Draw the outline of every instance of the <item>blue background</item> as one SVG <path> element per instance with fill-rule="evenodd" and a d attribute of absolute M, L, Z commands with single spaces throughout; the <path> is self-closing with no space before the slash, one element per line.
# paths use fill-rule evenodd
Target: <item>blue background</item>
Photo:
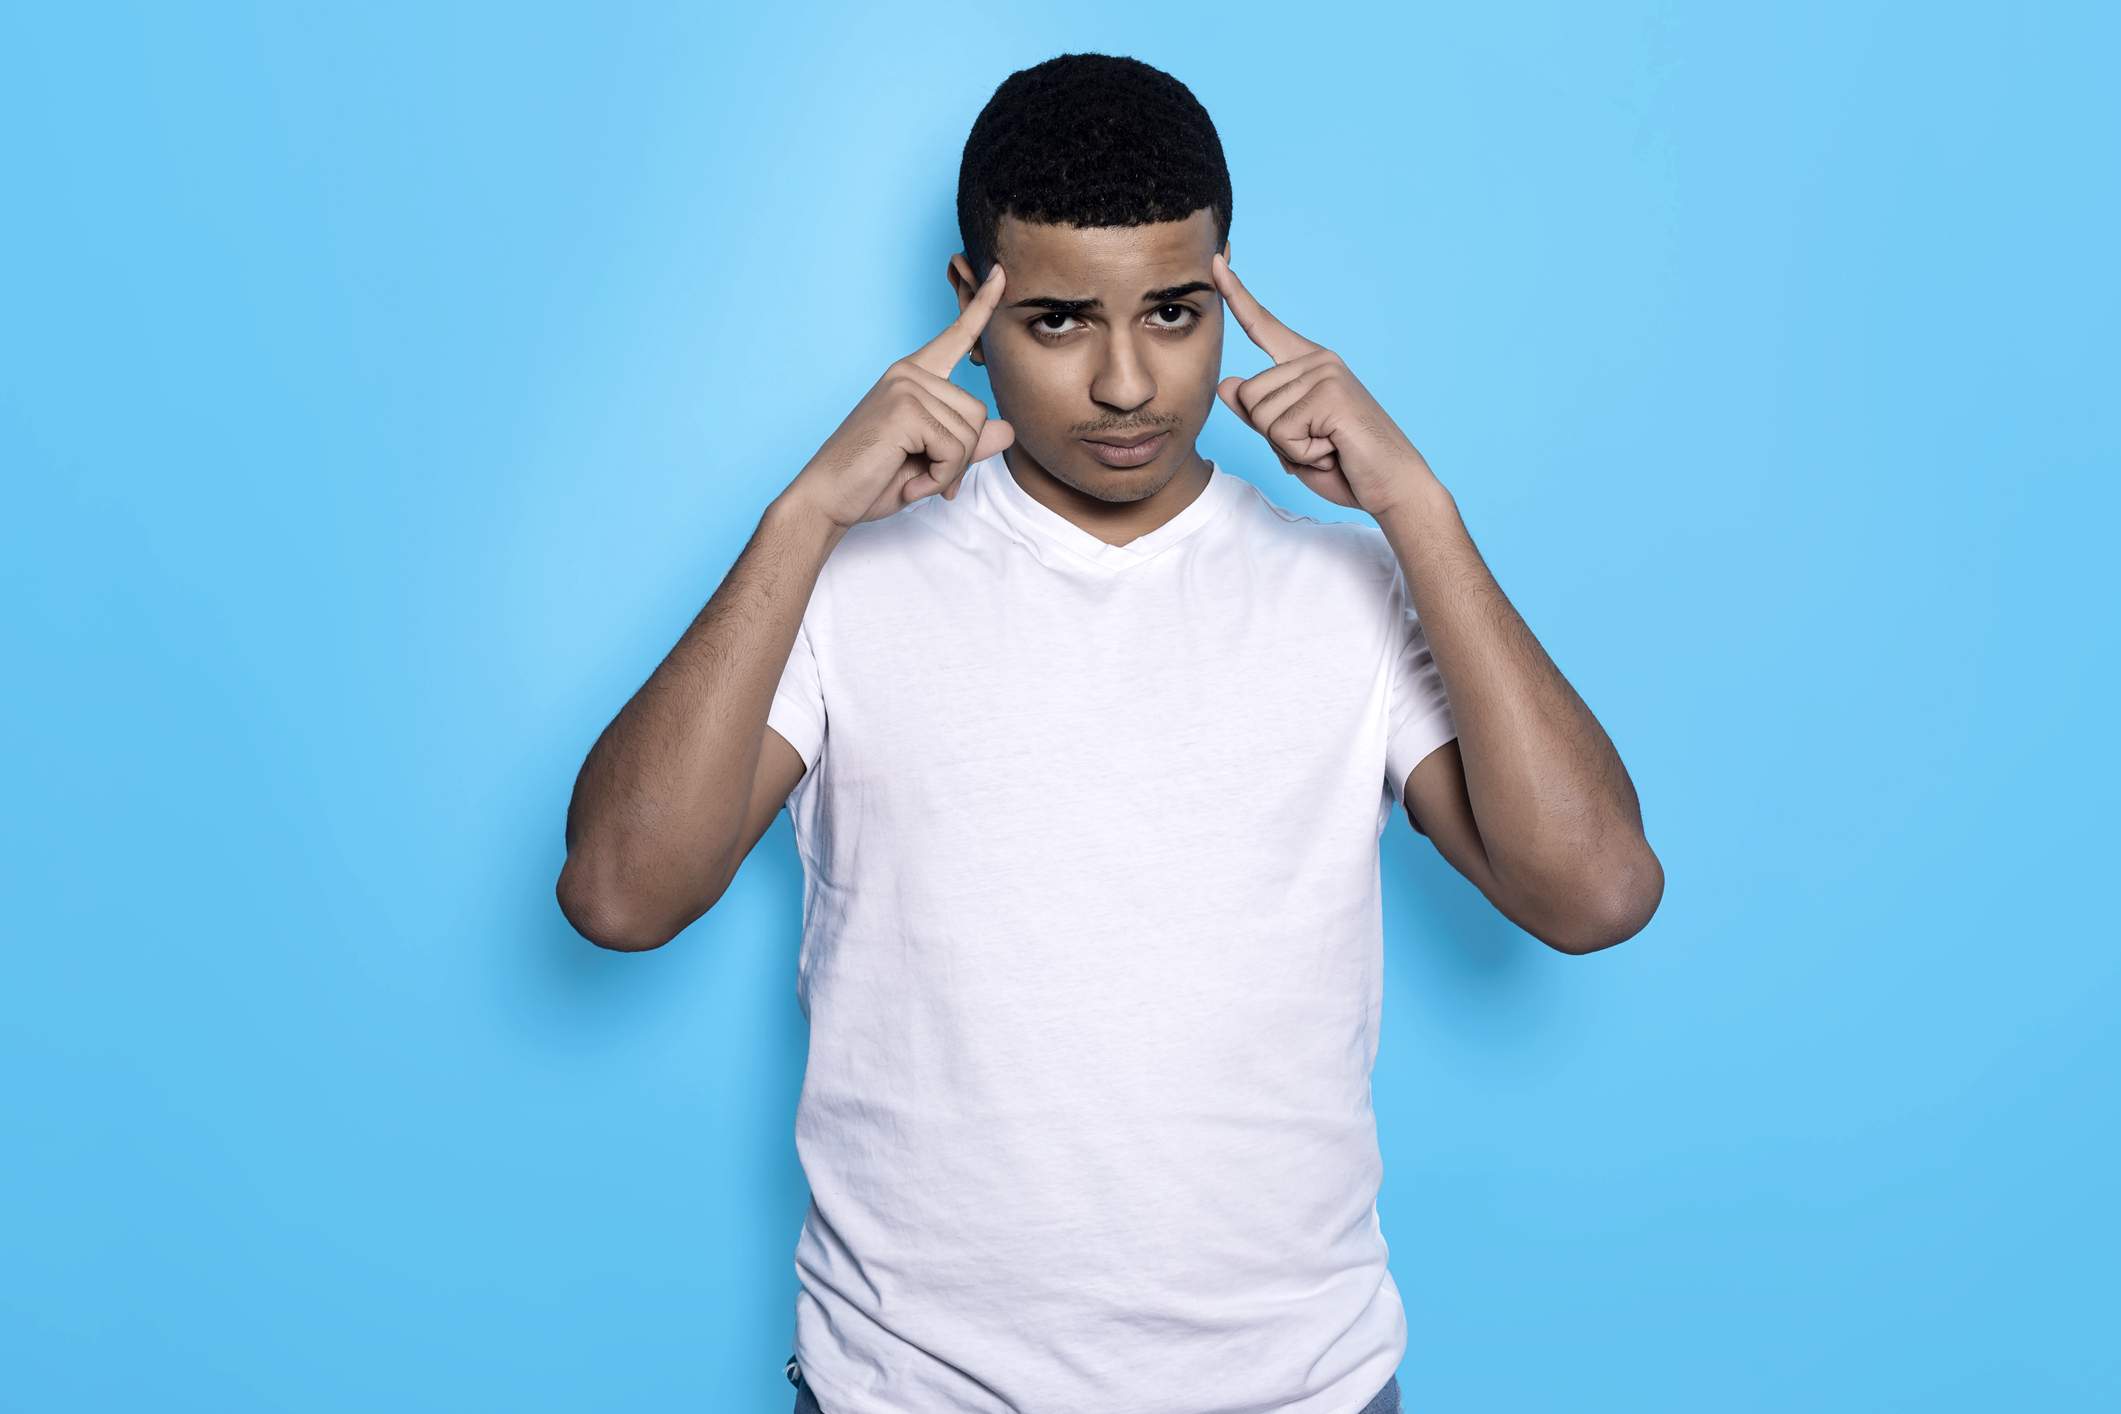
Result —
<path fill-rule="evenodd" d="M 882 368 L 944 322 L 956 155 L 974 113 L 1007 71 L 1070 48 L 1137 53 L 1189 82 L 1219 121 L 1236 179 L 1237 268 L 1290 325 L 1341 350 L 1430 454 L 1513 597 L 1623 748 L 1672 884 L 1641 938 L 1590 960 L 1554 956 L 1492 914 L 1399 820 L 1386 837 L 1388 1016 L 1375 1089 L 1389 1173 L 1381 1204 L 1412 1326 L 1408 1402 L 1432 1410 L 2085 1410 L 2121 1407 L 2115 1360 L 2121 958 L 2116 947 L 2113 555 L 2121 134 L 2113 6 L 1211 5 L 1044 7 L 28 6 L 0 10 L 0 780 L 0 1406 L 28 1411 L 782 1410 L 803 1185 L 789 1134 L 806 1038 L 793 996 L 800 876 L 783 819 L 715 914 L 659 954 L 606 955 L 572 936 L 551 901 L 565 800 L 581 753 L 707 595 L 762 508 Z M 1206 448 L 1292 505 L 1317 507 L 1220 411 Z"/>

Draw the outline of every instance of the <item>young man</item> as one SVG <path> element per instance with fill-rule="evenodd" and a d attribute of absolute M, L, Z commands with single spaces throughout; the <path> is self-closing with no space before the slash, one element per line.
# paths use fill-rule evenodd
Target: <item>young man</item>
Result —
<path fill-rule="evenodd" d="M 812 1032 L 797 1138 L 814 1199 L 799 1245 L 798 1407 L 834 1414 L 1297 1414 L 1395 1410 L 1405 1324 L 1374 1210 L 1381 1170 L 1367 1088 L 1378 1034 L 1381 957 L 1378 840 L 1393 801 L 1502 912 L 1560 951 L 1586 952 L 1623 941 L 1652 916 L 1663 886 L 1628 777 L 1605 734 L 1498 589 L 1424 458 L 1337 357 L 1277 323 L 1229 271 L 1230 184 L 1214 126 L 1183 84 L 1134 60 L 1073 54 L 1009 77 L 973 126 L 960 176 L 959 320 L 885 375 L 789 485 L 695 623 L 589 753 L 571 807 L 561 906 L 589 939 L 620 950 L 658 947 L 711 906 L 785 802 L 808 874 L 800 985 Z M 1194 443 L 1218 394 L 1300 480 L 1380 528 L 1303 520 L 1202 460 Z M 1219 385 L 1225 305 L 1274 366 Z M 947 377 L 966 354 L 987 366 L 1002 422 Z"/>

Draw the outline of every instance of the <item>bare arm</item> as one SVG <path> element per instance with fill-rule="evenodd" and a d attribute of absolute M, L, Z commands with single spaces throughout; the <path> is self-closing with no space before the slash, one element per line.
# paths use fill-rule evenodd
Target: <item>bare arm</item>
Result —
<path fill-rule="evenodd" d="M 998 267 L 958 320 L 921 351 L 893 365 L 771 507 L 735 565 L 676 646 L 597 740 L 578 777 L 567 820 L 568 855 L 556 889 L 561 909 L 579 932 L 604 947 L 639 951 L 664 944 L 715 903 L 804 772 L 802 758 L 767 723 L 771 702 L 819 575 L 832 550 L 853 524 L 887 515 L 929 494 L 952 496 L 967 466 L 1007 447 L 1014 435 L 1006 422 L 988 421 L 983 401 L 948 382 L 948 374 L 976 339 L 1001 296 L 1005 278 Z"/>
<path fill-rule="evenodd" d="M 568 855 L 556 890 L 564 913 L 583 935 L 606 947 L 633 950 L 659 946 L 712 906 L 804 772 L 801 756 L 766 724 L 771 701 L 823 562 L 838 538 L 794 507 L 777 501 L 718 589 L 670 653 L 594 744 L 578 776 L 566 823 Z"/>
<path fill-rule="evenodd" d="M 1408 777 L 1405 798 L 1410 816 L 1448 860 L 1514 922 L 1561 951 L 1588 952 L 1623 941 L 1645 927 L 1662 897 L 1663 869 L 1644 837 L 1636 791 L 1606 732 L 1540 646 L 1488 571 L 1440 484 L 1434 504 L 1381 521 L 1402 565 L 1458 722 L 1460 737 L 1425 758 Z"/>
<path fill-rule="evenodd" d="M 1240 325 L 1277 364 L 1251 380 L 1227 379 L 1220 392 L 1233 411 L 1267 438 L 1286 468 L 1328 499 L 1372 513 L 1395 551 L 1454 710 L 1460 735 L 1416 766 L 1405 786 L 1410 815 L 1446 858 L 1511 919 L 1560 951 L 1589 952 L 1623 941 L 1646 925 L 1662 896 L 1662 868 L 1644 837 L 1636 791 L 1608 736 L 1512 607 L 1476 549 L 1449 494 L 1405 435 L 1334 354 L 1296 336 L 1259 305 L 1217 258 L 1217 283 Z"/>

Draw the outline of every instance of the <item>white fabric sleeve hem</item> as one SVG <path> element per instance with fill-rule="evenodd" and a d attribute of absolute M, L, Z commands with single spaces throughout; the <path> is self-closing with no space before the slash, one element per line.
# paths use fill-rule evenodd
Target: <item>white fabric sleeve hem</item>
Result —
<path fill-rule="evenodd" d="M 806 771 L 814 766 L 823 743 L 824 731 L 823 723 L 815 718 L 806 705 L 793 702 L 777 695 L 769 712 L 767 726 L 786 740 L 801 755 Z"/>
<path fill-rule="evenodd" d="M 1403 804 L 1404 787 L 1411 774 L 1432 752 L 1458 737 L 1453 715 L 1447 705 L 1399 728 L 1387 742 L 1386 769 L 1389 789 L 1395 802 Z"/>
<path fill-rule="evenodd" d="M 801 756 L 806 772 L 815 765 L 826 735 L 827 723 L 817 663 L 807 625 L 798 632 L 769 710 L 768 727 L 784 738 Z"/>

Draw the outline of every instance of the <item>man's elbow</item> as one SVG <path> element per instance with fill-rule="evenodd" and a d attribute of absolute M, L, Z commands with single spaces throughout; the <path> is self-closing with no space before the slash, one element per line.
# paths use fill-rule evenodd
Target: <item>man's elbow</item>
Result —
<path fill-rule="evenodd" d="M 587 940 L 603 948 L 624 952 L 640 952 L 659 948 L 671 940 L 718 899 L 720 890 L 701 907 L 683 913 L 658 907 L 610 881 L 593 878 L 593 871 L 571 856 L 562 871 L 555 893 L 560 908 L 570 925 Z"/>
<path fill-rule="evenodd" d="M 1580 956 L 1608 948 L 1632 938 L 1646 927 L 1660 904 L 1664 887 L 1662 864 L 1645 842 L 1627 857 L 1605 865 L 1571 891 L 1568 906 L 1558 910 L 1550 926 L 1536 930 L 1536 936 L 1555 950 Z"/>

